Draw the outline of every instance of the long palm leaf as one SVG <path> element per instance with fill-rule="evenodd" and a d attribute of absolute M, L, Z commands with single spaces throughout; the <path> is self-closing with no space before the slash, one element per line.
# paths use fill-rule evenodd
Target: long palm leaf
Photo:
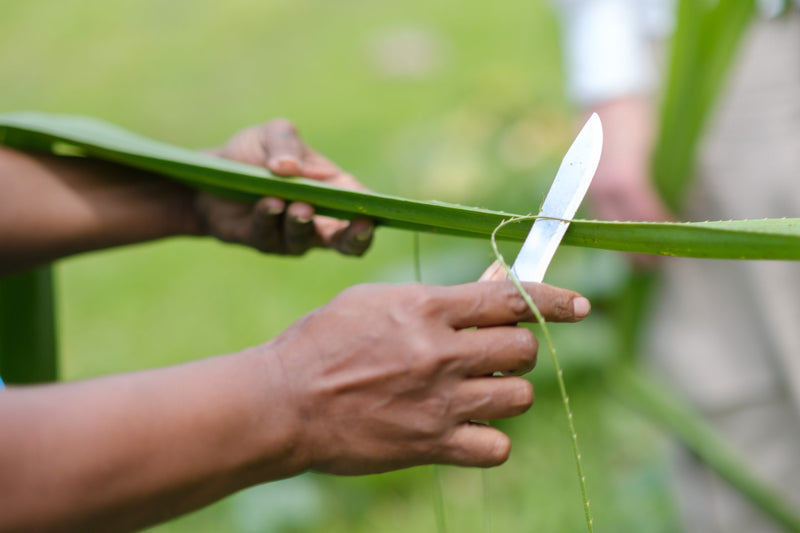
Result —
<path fill-rule="evenodd" d="M 264 169 L 222 159 L 148 139 L 107 123 L 90 118 L 32 113 L 0 114 L 0 143 L 18 147 L 44 149 L 66 154 L 98 158 L 146 170 L 201 188 L 244 200 L 270 195 L 313 203 L 319 213 L 344 218 L 368 216 L 379 224 L 404 229 L 474 237 L 488 238 L 501 221 L 518 216 L 510 213 L 433 201 L 419 201 L 376 193 L 340 189 L 315 181 L 297 178 L 274 178 Z M 681 223 L 653 223 L 574 221 L 564 240 L 564 244 L 630 252 L 719 259 L 800 259 L 800 219 L 765 219 L 761 220 Z M 523 241 L 533 221 L 527 220 L 506 226 L 498 235 L 502 240 Z"/>

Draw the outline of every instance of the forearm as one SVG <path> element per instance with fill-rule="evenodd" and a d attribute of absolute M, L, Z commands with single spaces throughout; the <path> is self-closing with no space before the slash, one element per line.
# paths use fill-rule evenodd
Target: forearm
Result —
<path fill-rule="evenodd" d="M 0 147 L 0 265 L 0 275 L 11 273 L 76 253 L 125 244 L 140 242 L 177 234 L 194 233 L 198 230 L 192 205 L 194 193 L 181 185 L 147 174 L 107 163 L 82 159 L 23 153 Z"/>
<path fill-rule="evenodd" d="M 0 531 L 46 530 L 117 531 L 136 529 L 193 510 L 249 485 L 295 474 L 307 468 L 296 446 L 297 422 L 287 404 L 280 374 L 269 357 L 250 351 L 170 368 L 61 385 L 11 389 L 0 393 L 0 421 L 3 430 L 0 445 L 0 498 L 4 509 L 0 516 Z"/>

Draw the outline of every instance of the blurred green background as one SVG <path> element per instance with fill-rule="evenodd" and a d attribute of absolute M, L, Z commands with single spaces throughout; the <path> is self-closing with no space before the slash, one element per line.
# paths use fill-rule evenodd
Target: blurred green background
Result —
<path fill-rule="evenodd" d="M 536 210 L 578 125 L 563 95 L 557 25 L 545 2 L 514 0 L 475 3 L 411 0 L 402 2 L 342 0 L 338 2 L 232 0 L 224 3 L 201 0 L 37 1 L 0 0 L 0 111 L 29 110 L 92 115 L 163 141 L 194 148 L 217 146 L 240 128 L 281 115 L 295 121 L 306 140 L 377 191 L 423 199 L 435 199 L 524 213 Z M 316 250 L 301 259 L 273 257 L 203 239 L 175 239 L 61 260 L 56 269 L 62 378 L 68 380 L 165 365 L 237 350 L 266 340 L 349 285 L 373 281 L 412 282 L 412 235 L 380 228 L 372 252 L 358 260 Z M 598 531 L 676 531 L 662 435 L 611 396 L 598 377 L 619 343 L 603 305 L 628 275 L 612 253 L 562 248 L 547 280 L 582 291 L 594 299 L 595 311 L 583 324 L 553 328 L 568 380 Z M 448 531 L 582 531 L 585 527 L 566 424 L 546 351 L 541 349 L 539 366 L 532 376 L 537 392 L 537 404 L 527 415 L 498 424 L 513 436 L 514 450 L 508 464 L 487 472 L 455 468 L 439 468 Z M 158 532 L 330 531 L 334 532 L 437 531 L 432 494 L 438 477 L 430 466 L 386 475 L 345 479 L 312 474 L 250 489 L 199 512 L 152 529 Z M 492 258 L 489 242 L 425 235 L 420 239 L 424 281 L 451 284 L 475 279 Z"/>

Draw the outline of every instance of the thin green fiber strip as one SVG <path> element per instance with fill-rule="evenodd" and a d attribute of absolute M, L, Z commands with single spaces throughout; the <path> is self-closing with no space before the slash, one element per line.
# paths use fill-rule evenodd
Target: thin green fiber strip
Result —
<path fill-rule="evenodd" d="M 491 236 L 491 243 L 495 256 L 505 271 L 508 278 L 512 281 L 534 315 L 541 328 L 551 355 L 566 417 L 575 462 L 588 533 L 593 533 L 593 518 L 591 512 L 581 454 L 579 449 L 577 433 L 574 423 L 573 416 L 561 366 L 558 359 L 556 349 L 545 320 L 538 308 L 513 272 L 498 248 L 496 237 L 498 231 L 505 226 L 529 220 L 534 220 L 539 217 L 533 216 L 529 217 L 520 217 L 506 220 L 500 223 Z"/>

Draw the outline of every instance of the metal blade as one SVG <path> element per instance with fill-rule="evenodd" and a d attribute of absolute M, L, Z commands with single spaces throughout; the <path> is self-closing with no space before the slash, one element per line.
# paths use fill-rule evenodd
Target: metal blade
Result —
<path fill-rule="evenodd" d="M 601 155 L 603 135 L 601 121 L 595 112 L 583 127 L 563 159 L 557 174 L 540 211 L 539 216 L 557 219 L 571 219 L 574 215 L 583 199 L 594 176 Z M 511 269 L 520 281 L 541 282 L 553 256 L 569 226 L 568 222 L 543 218 L 536 220 Z"/>

